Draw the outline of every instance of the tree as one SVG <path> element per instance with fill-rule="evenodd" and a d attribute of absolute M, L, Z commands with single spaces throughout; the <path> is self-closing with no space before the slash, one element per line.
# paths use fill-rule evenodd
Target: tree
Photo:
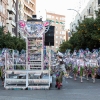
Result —
<path fill-rule="evenodd" d="M 60 45 L 59 50 L 61 52 L 65 52 L 67 48 L 68 49 L 72 48 L 72 45 L 67 41 L 65 41 Z"/>
<path fill-rule="evenodd" d="M 9 32 L 5 34 L 3 30 L 4 30 L 4 27 L 0 27 L 0 48 L 5 48 L 16 49 L 20 51 L 21 51 L 21 50 L 26 48 L 26 44 L 24 40 L 20 38 L 15 37 L 15 35 L 13 38 Z"/>
<path fill-rule="evenodd" d="M 96 11 L 96 17 L 97 15 L 96 19 L 90 18 L 85 18 L 81 23 L 80 21 L 78 27 L 76 27 L 77 31 L 78 32 L 75 32 L 72 36 L 69 41 L 67 41 L 60 46 L 60 50 L 63 51 L 65 51 L 65 49 L 69 49 L 73 50 L 76 49 L 76 50 L 89 48 L 91 50 L 95 48 L 99 48 L 100 46 L 100 10 L 98 11 Z M 71 44 L 70 45 L 72 46 L 65 46 L 67 45 Z"/>

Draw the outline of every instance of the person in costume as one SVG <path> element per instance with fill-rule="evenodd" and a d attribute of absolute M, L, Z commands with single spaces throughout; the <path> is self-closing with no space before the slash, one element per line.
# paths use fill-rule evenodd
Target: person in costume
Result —
<path fill-rule="evenodd" d="M 56 83 L 55 87 L 59 89 L 60 89 L 60 88 L 62 85 L 62 79 L 64 74 L 66 74 L 66 73 L 65 65 L 62 59 L 63 58 L 63 54 L 59 52 L 58 51 L 57 58 L 58 62 L 56 66 Z"/>
<path fill-rule="evenodd" d="M 90 63 L 90 54 L 91 54 L 89 50 L 85 52 L 85 69 L 86 79 L 89 80 L 88 76 L 89 76 L 90 73 L 91 75 Z"/>
<path fill-rule="evenodd" d="M 82 51 L 79 55 L 79 59 L 78 66 L 79 69 L 78 69 L 80 73 L 80 77 L 82 83 L 83 81 L 83 75 L 85 66 L 84 55 Z"/>
<path fill-rule="evenodd" d="M 98 66 L 99 66 L 97 70 L 97 76 L 100 76 L 100 48 L 99 48 L 97 60 L 98 62 Z"/>
<path fill-rule="evenodd" d="M 72 64 L 71 61 L 70 52 L 69 50 L 66 54 L 65 62 L 66 68 L 66 73 L 67 71 L 66 77 L 69 78 L 70 78 L 69 74 L 70 74 Z"/>
<path fill-rule="evenodd" d="M 97 69 L 99 66 L 98 67 L 98 62 L 96 57 L 96 53 L 94 51 L 91 56 L 90 64 L 92 71 L 91 76 L 92 74 L 93 83 L 95 83 L 95 78 Z"/>
<path fill-rule="evenodd" d="M 74 75 L 74 80 L 76 80 L 77 73 L 78 71 L 77 60 L 77 56 L 76 51 L 74 51 L 72 57 L 72 68 Z"/>

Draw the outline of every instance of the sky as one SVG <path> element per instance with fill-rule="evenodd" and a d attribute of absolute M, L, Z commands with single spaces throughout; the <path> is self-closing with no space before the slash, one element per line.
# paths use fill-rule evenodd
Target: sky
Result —
<path fill-rule="evenodd" d="M 79 7 L 79 1 L 81 0 L 36 0 L 37 4 L 36 2 L 37 5 L 35 6 L 37 7 L 36 10 L 38 18 L 40 16 L 42 16 L 45 21 L 46 16 L 46 12 L 51 12 L 64 15 L 66 16 L 66 21 L 65 19 L 66 23 L 66 25 L 65 25 L 67 30 L 68 29 L 70 28 L 70 24 L 77 13 L 73 10 L 66 10 L 69 9 L 73 9 L 77 10 Z"/>

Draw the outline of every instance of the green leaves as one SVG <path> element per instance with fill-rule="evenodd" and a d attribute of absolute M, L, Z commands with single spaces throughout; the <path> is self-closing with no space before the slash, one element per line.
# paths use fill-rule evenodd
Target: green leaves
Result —
<path fill-rule="evenodd" d="M 98 11 L 96 11 L 96 15 L 97 15 L 96 19 L 90 18 L 86 18 L 81 22 L 79 24 L 76 28 L 77 29 L 77 33 L 76 31 L 72 36 L 69 41 L 67 41 L 61 45 L 60 44 L 60 48 L 58 48 L 62 51 L 66 51 L 64 50 L 69 49 L 73 50 L 76 49 L 76 50 L 80 49 L 84 49 L 89 48 L 91 50 L 95 48 L 99 48 L 100 46 L 100 10 Z"/>
<path fill-rule="evenodd" d="M 3 32 L 4 28 L 2 27 L 0 27 L 0 48 L 5 48 L 16 49 L 20 51 L 21 51 L 21 50 L 26 48 L 26 44 L 24 40 L 16 37 L 12 37 L 9 32 L 6 34 Z"/>

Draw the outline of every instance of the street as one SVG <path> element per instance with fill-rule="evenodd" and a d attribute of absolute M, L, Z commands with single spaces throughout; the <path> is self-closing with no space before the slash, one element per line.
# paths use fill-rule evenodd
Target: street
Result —
<path fill-rule="evenodd" d="M 53 84 L 50 90 L 4 90 L 4 88 L 0 84 L 0 96 L 0 100 L 100 100 L 100 79 L 96 79 L 96 83 L 92 83 L 92 81 L 91 77 L 89 81 L 88 81 L 84 79 L 84 81 L 85 82 L 81 83 L 79 77 L 77 81 L 74 81 L 73 78 L 69 78 L 71 79 L 64 79 L 63 81 L 63 85 L 61 89 L 62 90 L 58 90 L 53 86 L 55 85 L 55 81 L 53 81 Z M 1 81 L 0 82 L 0 83 L 1 84 Z"/>

